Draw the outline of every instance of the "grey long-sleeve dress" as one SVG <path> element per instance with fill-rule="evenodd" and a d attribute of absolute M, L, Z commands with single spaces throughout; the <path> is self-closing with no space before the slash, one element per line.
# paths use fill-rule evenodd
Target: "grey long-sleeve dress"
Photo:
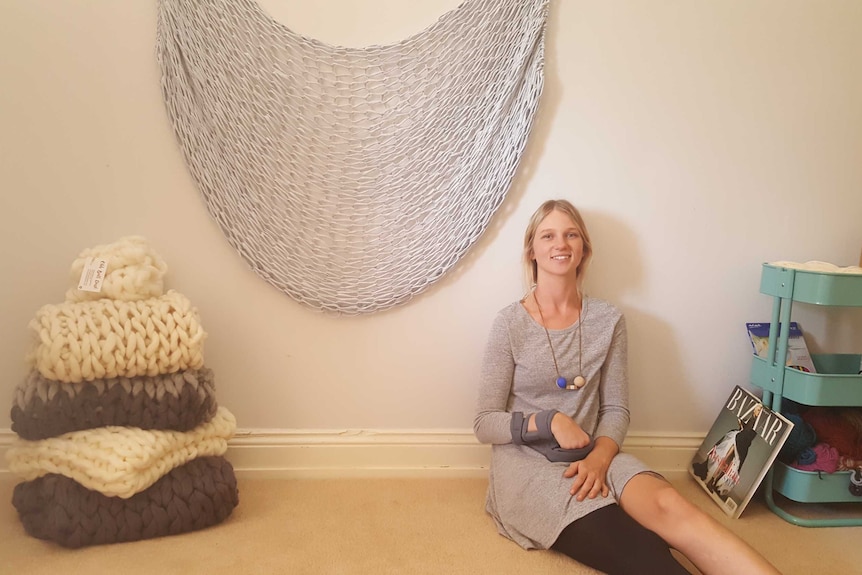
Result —
<path fill-rule="evenodd" d="M 549 548 L 567 525 L 593 511 L 617 501 L 626 483 L 636 474 L 651 470 L 632 455 L 621 453 L 614 457 L 608 472 L 609 497 L 577 501 L 569 492 L 574 479 L 562 477 L 568 463 L 554 463 L 529 446 L 513 444 L 512 418 L 514 412 L 521 412 L 526 419 L 530 414 L 554 409 L 569 415 L 592 437 L 607 436 L 621 446 L 629 425 L 626 330 L 624 317 L 614 306 L 602 300 L 584 297 L 581 320 L 568 328 L 549 331 L 561 375 L 570 381 L 577 375 L 579 347 L 578 330 L 582 329 L 582 374 L 588 383 L 580 390 L 563 390 L 556 386 L 557 375 L 545 331 L 517 301 L 499 312 L 493 324 L 485 351 L 474 431 L 480 442 L 493 444 L 486 509 L 494 520 L 499 532 L 525 548 Z"/>

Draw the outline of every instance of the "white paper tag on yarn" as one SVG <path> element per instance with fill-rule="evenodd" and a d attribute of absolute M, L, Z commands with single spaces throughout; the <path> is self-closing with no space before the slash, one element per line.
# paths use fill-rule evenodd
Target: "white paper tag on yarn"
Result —
<path fill-rule="evenodd" d="M 88 257 L 84 265 L 78 287 L 79 291 L 97 292 L 101 292 L 103 282 L 107 267 L 107 259 Z"/>

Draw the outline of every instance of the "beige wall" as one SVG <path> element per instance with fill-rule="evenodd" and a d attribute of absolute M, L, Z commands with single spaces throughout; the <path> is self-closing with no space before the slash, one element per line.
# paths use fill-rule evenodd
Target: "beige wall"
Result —
<path fill-rule="evenodd" d="M 253 275 L 210 220 L 185 167 L 164 112 L 154 54 L 156 2 L 103 0 L 6 0 L 0 3 L 0 72 L 0 246 L 4 279 L 0 284 L 0 429 L 8 427 L 13 388 L 26 374 L 27 323 L 41 305 L 62 300 L 69 266 L 81 249 L 132 234 L 146 235 L 171 266 L 166 282 L 196 303 L 209 336 L 205 358 L 216 374 L 219 398 L 245 429 L 299 429 L 468 430 L 485 336 L 496 310 L 521 295 L 519 253 L 522 230 L 530 213 L 542 200 L 563 195 L 583 207 L 598 253 L 587 290 L 620 306 L 629 318 L 633 432 L 659 435 L 703 432 L 732 384 L 746 384 L 750 351 L 742 323 L 769 320 L 770 302 L 758 293 L 760 263 L 773 260 L 825 260 L 845 266 L 857 263 L 862 240 L 862 4 L 856 0 L 552 1 L 547 50 L 546 93 L 521 174 L 488 232 L 455 270 L 414 301 L 389 311 L 362 317 L 332 317 L 304 308 Z M 377 0 L 266 0 L 261 3 L 288 27 L 329 42 L 351 45 L 392 42 L 418 31 L 459 2 L 436 0 L 417 3 Z M 801 317 L 813 348 L 860 352 L 860 316 L 804 310 Z"/>

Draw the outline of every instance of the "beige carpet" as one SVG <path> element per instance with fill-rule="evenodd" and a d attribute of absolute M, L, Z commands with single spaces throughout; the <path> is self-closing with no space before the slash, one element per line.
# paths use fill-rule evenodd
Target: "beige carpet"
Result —
<path fill-rule="evenodd" d="M 577 575 L 597 573 L 549 551 L 525 551 L 498 535 L 483 509 L 485 479 L 408 479 L 240 480 L 240 505 L 225 523 L 200 532 L 151 540 L 70 550 L 26 536 L 10 501 L 14 482 L 8 475 L 0 483 L 0 574 L 57 575 L 144 574 L 331 574 L 335 575 L 382 574 L 517 574 L 532 573 Z M 753 544 L 786 575 L 862 573 L 862 528 L 807 528 L 791 525 L 770 512 L 760 498 L 752 502 L 739 520 L 728 520 L 687 475 L 679 474 L 669 478 L 687 496 Z"/>

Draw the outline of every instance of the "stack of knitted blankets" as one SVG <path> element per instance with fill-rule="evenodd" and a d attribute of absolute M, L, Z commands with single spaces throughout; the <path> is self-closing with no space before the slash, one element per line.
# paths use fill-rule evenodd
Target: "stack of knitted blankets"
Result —
<path fill-rule="evenodd" d="M 31 373 L 16 389 L 11 415 L 13 430 L 20 436 L 6 454 L 10 470 L 25 480 L 14 488 L 13 503 L 28 534 L 70 547 L 144 539 L 200 529 L 224 521 L 239 502 L 234 469 L 223 456 L 237 425 L 232 414 L 216 402 L 213 372 L 203 364 L 204 337 L 197 311 L 185 296 L 173 290 L 164 291 L 163 279 L 167 266 L 142 237 L 131 237 L 84 251 L 71 267 L 71 285 L 63 304 L 43 306 L 29 325 L 35 341 L 28 357 Z M 78 289 L 88 269 L 98 267 L 100 261 L 98 292 Z"/>

